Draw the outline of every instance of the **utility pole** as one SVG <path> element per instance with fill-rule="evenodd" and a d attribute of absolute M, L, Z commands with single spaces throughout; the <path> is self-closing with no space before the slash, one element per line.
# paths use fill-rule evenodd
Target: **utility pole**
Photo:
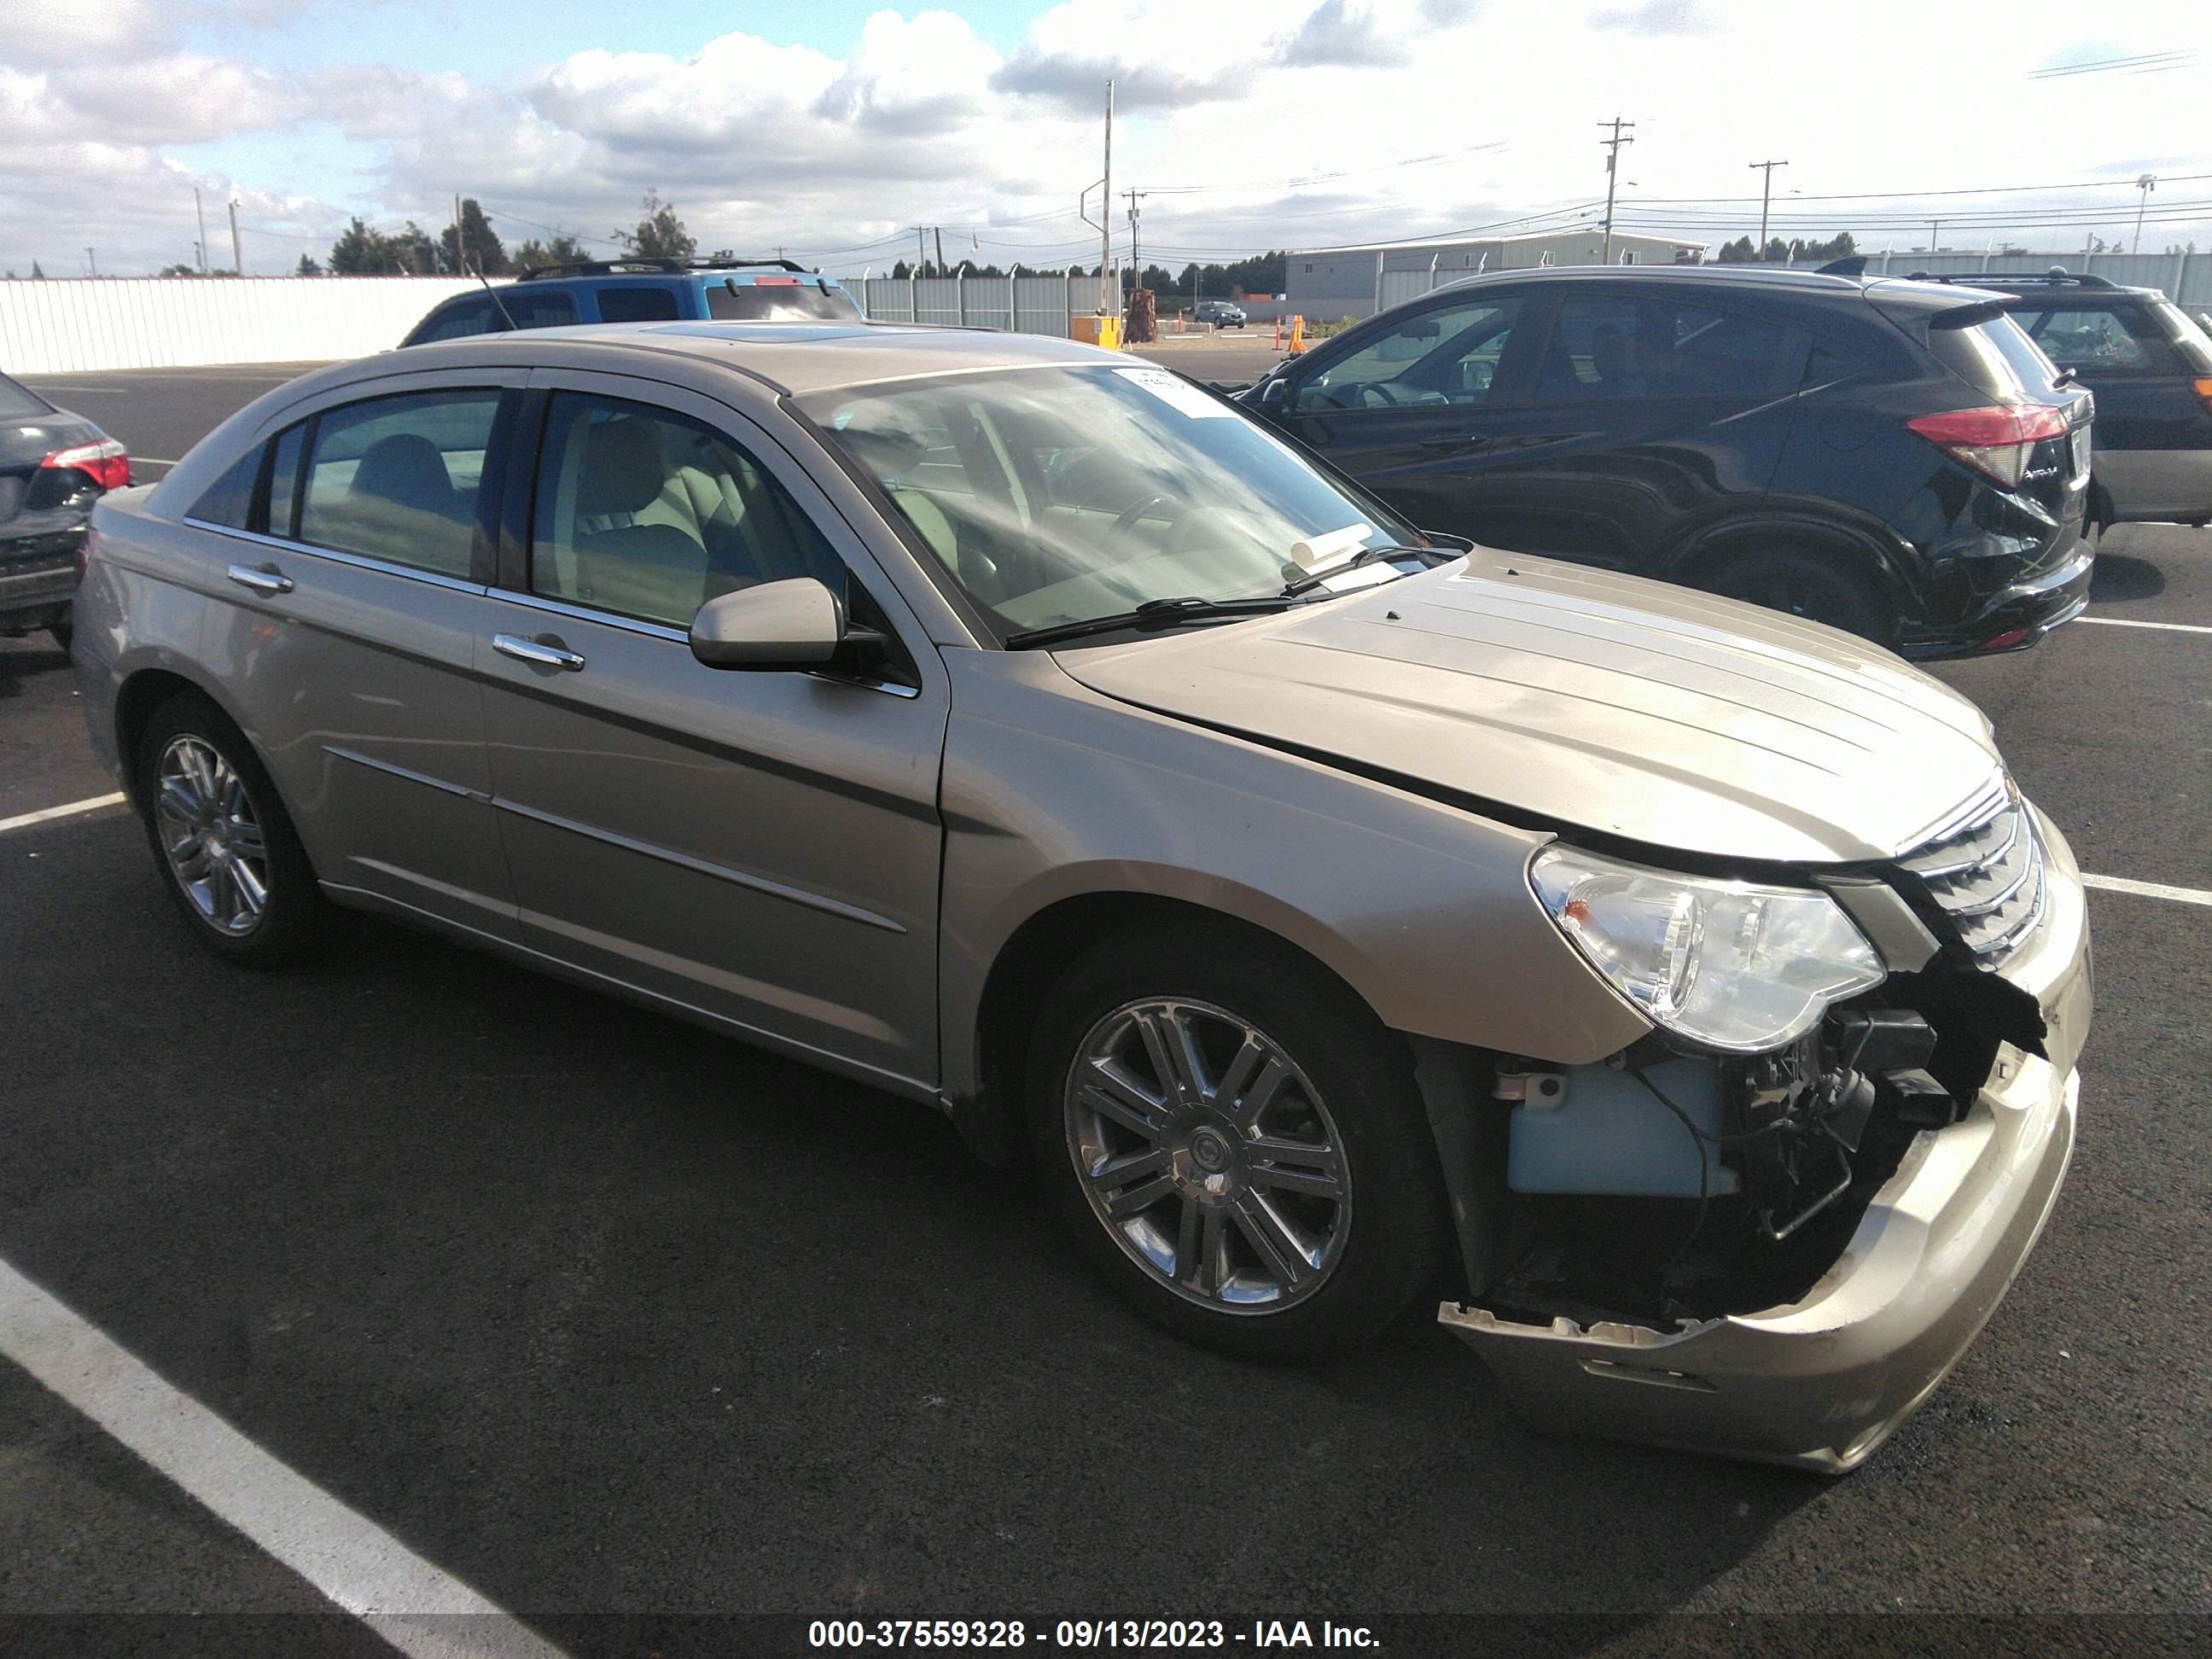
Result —
<path fill-rule="evenodd" d="M 457 194 L 454 198 L 453 222 L 455 241 L 455 274 L 466 275 L 467 270 L 460 196 Z"/>
<path fill-rule="evenodd" d="M 1787 160 L 1769 160 L 1747 165 L 1753 170 L 1763 170 L 1765 176 L 1763 184 L 1761 223 L 1756 258 L 1763 261 L 1767 243 L 1771 200 L 1771 174 L 1774 168 L 1790 164 Z"/>
<path fill-rule="evenodd" d="M 918 225 L 915 228 L 917 238 L 917 258 L 915 267 L 915 275 L 918 279 L 927 261 L 926 228 Z"/>
<path fill-rule="evenodd" d="M 1102 258 L 1099 312 L 1102 316 L 1110 314 L 1119 309 L 1110 301 L 1109 290 L 1111 258 L 1110 204 L 1113 192 L 1111 180 L 1111 160 L 1114 82 L 1109 78 L 1106 85 L 1104 136 L 1104 170 L 1101 220 L 1102 235 Z"/>
<path fill-rule="evenodd" d="M 946 270 L 942 243 L 942 231 L 940 227 L 933 227 L 936 250 L 936 275 L 941 277 L 946 274 Z"/>
<path fill-rule="evenodd" d="M 93 277 L 97 278 L 95 249 L 88 246 L 85 250 L 88 258 L 89 275 Z"/>
<path fill-rule="evenodd" d="M 199 239 L 196 245 L 196 256 L 199 272 L 204 276 L 207 274 L 206 249 L 206 235 L 204 209 L 200 190 L 196 186 L 193 191 L 199 234 Z"/>
<path fill-rule="evenodd" d="M 229 217 L 234 248 L 234 275 L 243 277 L 242 249 L 236 214 L 239 201 L 234 197 L 229 203 Z"/>
<path fill-rule="evenodd" d="M 1938 252 L 1940 248 L 1940 219 L 1931 219 L 1931 235 L 1929 251 L 1931 256 Z"/>
<path fill-rule="evenodd" d="M 2136 182 L 2140 193 L 2138 213 L 2130 249 L 2131 253 L 2139 253 L 2141 234 L 2148 194 L 2155 188 L 2155 174 L 2147 173 L 2140 175 Z"/>
<path fill-rule="evenodd" d="M 1601 264 L 1611 264 L 1611 246 L 1617 176 L 1618 151 L 1622 145 L 1634 143 L 1633 137 L 1623 137 L 1624 130 L 1632 131 L 1634 125 L 1617 116 L 1608 122 L 1596 124 L 1611 129 L 1611 137 L 1600 141 L 1608 152 L 1606 166 L 1607 179 L 1607 192 L 1603 228 L 1603 237 Z"/>

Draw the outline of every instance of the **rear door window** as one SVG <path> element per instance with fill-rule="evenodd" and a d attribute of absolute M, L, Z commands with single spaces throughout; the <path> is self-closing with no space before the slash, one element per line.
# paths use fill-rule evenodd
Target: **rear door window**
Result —
<path fill-rule="evenodd" d="M 486 389 L 411 394 L 374 399 L 327 410 L 317 419 L 300 514 L 300 541 L 462 580 L 471 578 L 480 489 L 501 393 Z"/>
<path fill-rule="evenodd" d="M 1563 299 L 1538 377 L 1537 401 L 1547 403 L 1599 399 L 1689 397 L 1750 398 L 1788 388 L 1777 380 L 1796 366 L 1782 362 L 1785 327 L 1763 317 L 1649 295 L 1596 293 L 1572 294 Z"/>
<path fill-rule="evenodd" d="M 606 288 L 598 290 L 596 299 L 601 321 L 610 323 L 677 319 L 678 313 L 674 290 L 659 286 Z"/>
<path fill-rule="evenodd" d="M 471 297 L 443 307 L 412 343 L 427 343 L 479 335 L 504 327 L 495 316 L 493 303 L 489 297 Z"/>
<path fill-rule="evenodd" d="M 570 294 L 560 291 L 534 291 L 512 287 L 501 290 L 501 301 L 516 329 L 531 329 L 574 325 L 579 319 L 576 306 Z"/>
<path fill-rule="evenodd" d="M 2164 337 L 2146 311 L 2139 306 L 2112 304 L 2030 312 L 2018 309 L 2012 313 L 2052 362 L 2088 374 L 2175 374 L 2181 370 Z"/>

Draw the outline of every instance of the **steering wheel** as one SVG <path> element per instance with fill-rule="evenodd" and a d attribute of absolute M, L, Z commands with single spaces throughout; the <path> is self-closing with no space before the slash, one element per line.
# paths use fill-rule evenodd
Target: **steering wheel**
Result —
<path fill-rule="evenodd" d="M 1173 498 L 1167 495 L 1156 493 L 1142 497 L 1117 516 L 1109 532 L 1109 538 L 1117 538 L 1127 532 L 1153 507 L 1171 502 Z M 1184 513 L 1177 513 L 1169 521 L 1170 531 L 1184 517 Z"/>
<path fill-rule="evenodd" d="M 1363 384 L 1357 388 L 1360 406 L 1364 408 L 1400 406 L 1403 401 L 1388 383 Z"/>

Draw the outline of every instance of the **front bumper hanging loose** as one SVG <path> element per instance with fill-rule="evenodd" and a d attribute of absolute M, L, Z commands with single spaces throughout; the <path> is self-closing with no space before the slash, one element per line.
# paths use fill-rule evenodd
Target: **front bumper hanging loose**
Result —
<path fill-rule="evenodd" d="M 2043 1057 L 2002 1044 L 1990 1077 L 1959 1122 L 1918 1134 L 1873 1200 L 1840 1257 L 1800 1301 L 1757 1312 L 1693 1322 L 1670 1332 L 1626 1322 L 1518 1322 L 1465 1304 L 1445 1303 L 1438 1319 L 1480 1354 L 1522 1418 L 1541 1430 L 1626 1439 L 1841 1474 L 1862 1463 L 1941 1383 L 1997 1306 L 2051 1213 L 2075 1145 L 2079 1081 L 2074 1065 L 2090 1019 L 2093 994 L 2083 890 L 2063 837 L 2038 815 L 2050 848 L 2052 903 L 2039 935 L 2003 972 L 2037 997 L 2049 1030 Z"/>

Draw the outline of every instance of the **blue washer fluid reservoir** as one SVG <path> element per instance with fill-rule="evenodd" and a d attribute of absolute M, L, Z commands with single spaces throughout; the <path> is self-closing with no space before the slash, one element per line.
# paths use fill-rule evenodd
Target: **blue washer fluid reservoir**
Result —
<path fill-rule="evenodd" d="M 1697 1199 L 1700 1192 L 1700 1164 L 1705 1164 L 1704 1191 L 1711 1197 L 1735 1192 L 1737 1175 L 1718 1163 L 1719 1147 L 1693 1137 L 1688 1127 L 1633 1073 L 1601 1063 L 1565 1068 L 1558 1074 L 1564 1085 L 1555 1102 L 1530 1098 L 1514 1107 L 1510 1118 L 1508 1184 L 1514 1192 Z M 1717 1138 L 1725 1133 L 1722 1071 L 1717 1061 L 1679 1057 L 1643 1068 L 1652 1080 L 1703 1134 Z"/>

